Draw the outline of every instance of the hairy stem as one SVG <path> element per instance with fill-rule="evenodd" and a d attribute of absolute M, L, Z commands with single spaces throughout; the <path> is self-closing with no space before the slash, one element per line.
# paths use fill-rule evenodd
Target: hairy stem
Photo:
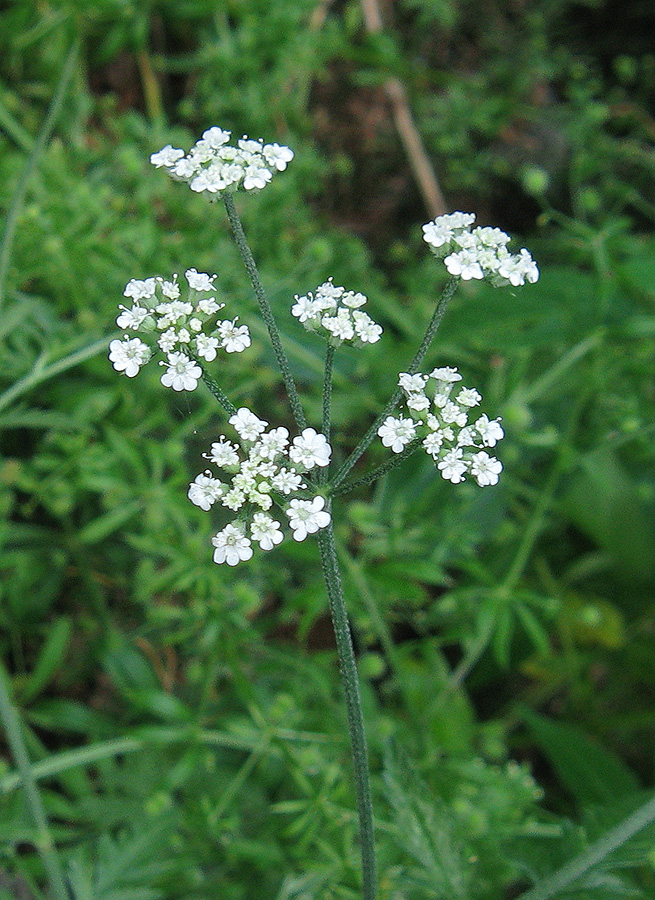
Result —
<path fill-rule="evenodd" d="M 215 380 L 208 375 L 203 371 L 202 380 L 212 394 L 222 406 L 228 415 L 232 415 L 236 414 L 237 410 L 235 406 L 231 402 Z"/>
<path fill-rule="evenodd" d="M 267 328 L 275 356 L 283 378 L 295 420 L 300 430 L 304 429 L 307 423 L 286 353 L 282 345 L 279 331 L 269 302 L 263 287 L 255 261 L 249 246 L 234 202 L 234 198 L 232 192 L 224 192 L 223 199 L 235 242 L 251 282 L 262 316 Z"/>
<path fill-rule="evenodd" d="M 333 527 L 332 523 L 318 533 L 318 538 L 322 568 L 328 595 L 337 648 L 342 683 L 345 695 L 353 765 L 358 817 L 363 879 L 362 900 L 374 900 L 376 893 L 376 867 L 373 818 L 367 748 L 357 669 L 338 563 Z"/>
<path fill-rule="evenodd" d="M 418 448 L 420 444 L 420 439 L 416 439 L 405 447 L 403 451 L 398 454 L 396 454 L 384 463 L 368 473 L 351 481 L 338 485 L 332 492 L 332 496 L 339 496 L 349 492 L 353 489 L 367 485 L 375 481 L 398 465 L 415 452 Z"/>
<path fill-rule="evenodd" d="M 326 350 L 324 375 L 322 405 L 322 432 L 325 436 L 328 442 L 330 441 L 331 423 L 332 374 L 335 349 L 332 345 L 328 344 Z M 325 467 L 318 472 L 318 484 L 326 484 L 328 480 L 328 474 L 329 468 Z"/>
<path fill-rule="evenodd" d="M 421 343 L 411 363 L 405 371 L 410 374 L 415 374 L 418 370 L 426 355 L 443 317 L 448 303 L 452 297 L 459 283 L 459 278 L 451 278 L 447 283 L 433 313 Z M 350 471 L 374 439 L 380 426 L 397 405 L 403 394 L 402 388 L 397 388 L 388 403 L 359 443 L 339 469 L 333 483 L 335 490 L 344 480 Z"/>
<path fill-rule="evenodd" d="M 63 872 L 49 828 L 42 800 L 32 770 L 21 728 L 19 715 L 11 700 L 8 676 L 0 662 L 0 719 L 4 726 L 9 746 L 17 769 L 20 774 L 28 806 L 34 822 L 36 835 L 35 846 L 42 860 L 51 889 L 52 897 L 56 900 L 69 900 L 69 894 L 66 887 Z"/>

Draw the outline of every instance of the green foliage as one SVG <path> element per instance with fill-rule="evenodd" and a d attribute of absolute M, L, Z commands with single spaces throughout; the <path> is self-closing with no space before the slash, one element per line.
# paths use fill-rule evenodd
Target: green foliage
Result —
<path fill-rule="evenodd" d="M 653 244 L 652 61 L 635 28 L 628 42 L 601 28 L 582 44 L 576 20 L 581 4 L 539 0 L 516 6 L 413 0 L 398 3 L 383 35 L 366 36 L 355 0 L 324 9 L 312 2 L 17 2 L 0 13 L 0 209 L 9 212 L 74 36 L 82 38 L 81 61 L 18 211 L 0 325 L 0 642 L 44 801 L 76 900 L 269 896 L 278 900 L 348 900 L 359 896 L 359 874 L 345 726 L 315 547 L 285 545 L 235 574 L 210 564 L 208 518 L 186 501 L 186 490 L 221 419 L 208 393 L 170 397 L 151 370 L 127 385 L 105 361 L 117 308 L 127 279 L 195 268 L 218 273 L 219 296 L 253 327 L 254 347 L 220 372 L 232 398 L 287 426 L 289 416 L 253 299 L 219 208 L 186 192 L 148 165 L 148 155 L 168 142 L 186 147 L 211 123 L 292 145 L 297 157 L 282 179 L 239 205 L 312 423 L 319 422 L 322 346 L 285 314 L 293 298 L 329 277 L 367 293 L 388 338 L 360 357 L 346 350 L 335 361 L 335 453 L 343 459 L 389 395 L 434 307 L 442 275 L 419 238 L 424 213 L 380 91 L 390 74 L 404 80 L 419 128 L 452 207 L 478 209 L 481 220 L 521 232 L 542 269 L 539 283 L 520 292 L 466 284 L 448 308 L 431 360 L 460 367 L 504 420 L 503 481 L 491 491 L 443 483 L 427 460 L 410 459 L 375 487 L 338 501 L 338 548 L 360 661 L 373 767 L 381 900 L 515 896 L 606 899 L 653 896 L 653 820 L 631 833 L 623 827 L 648 801 L 641 787 L 652 783 L 655 579 L 652 401 L 655 286 Z M 0 896 L 39 897 L 43 878 L 32 822 L 10 762 L 0 762 Z M 548 877 L 575 860 L 584 863 L 566 886 L 547 894 Z M 586 22 L 601 22 L 611 4 L 589 3 Z M 643 20 L 636 1 L 624 13 Z"/>

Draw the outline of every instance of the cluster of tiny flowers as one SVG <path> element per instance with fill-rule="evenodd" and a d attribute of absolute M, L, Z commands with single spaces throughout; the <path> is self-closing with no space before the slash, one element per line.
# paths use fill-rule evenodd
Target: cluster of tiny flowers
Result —
<path fill-rule="evenodd" d="M 231 133 L 218 127 L 212 127 L 203 133 L 202 137 L 187 154 L 182 150 L 168 145 L 158 152 L 151 155 L 150 162 L 157 168 L 165 168 L 174 179 L 187 182 L 192 190 L 210 197 L 227 190 L 233 191 L 241 186 L 248 191 L 264 188 L 274 173 L 283 171 L 294 155 L 290 148 L 276 144 L 264 144 L 262 140 L 252 140 L 245 136 L 238 141 L 236 146 L 228 145 Z"/>
<path fill-rule="evenodd" d="M 322 332 L 332 346 L 337 346 L 344 342 L 349 342 L 361 346 L 374 343 L 380 339 L 383 329 L 370 318 L 361 308 L 367 301 L 366 296 L 359 292 L 347 291 L 343 287 L 335 286 L 330 278 L 313 292 L 309 292 L 306 296 L 295 296 L 296 303 L 291 310 L 308 331 Z"/>
<path fill-rule="evenodd" d="M 482 399 L 477 390 L 460 387 L 454 392 L 457 383 L 462 377 L 454 367 L 435 368 L 429 375 L 401 373 L 398 383 L 406 395 L 407 417 L 388 416 L 377 432 L 384 446 L 399 454 L 411 442 L 422 437 L 422 446 L 434 460 L 444 479 L 457 483 L 464 481 L 467 473 L 471 474 L 480 486 L 496 485 L 503 465 L 482 448 L 493 448 L 504 435 L 499 419 L 491 420 L 484 414 L 471 424 L 469 418 Z"/>
<path fill-rule="evenodd" d="M 475 214 L 457 212 L 438 217 L 433 221 L 423 226 L 424 239 L 438 258 L 442 259 L 449 273 L 464 280 L 488 278 L 496 286 L 520 286 L 526 282 L 535 283 L 539 277 L 539 271 L 529 252 L 522 248 L 518 254 L 513 254 L 506 248 L 511 238 L 500 229 L 491 227 L 471 227 L 475 219 Z"/>
<path fill-rule="evenodd" d="M 125 288 L 124 296 L 131 298 L 133 304 L 130 309 L 120 305 L 121 312 L 116 321 L 119 327 L 143 333 L 149 338 L 149 344 L 137 337 L 112 340 L 109 346 L 109 358 L 116 370 L 132 378 L 138 374 L 139 370 L 153 355 L 155 345 L 167 358 L 159 364 L 167 368 L 160 382 L 176 391 L 193 391 L 203 374 L 197 358 L 210 362 L 217 357 L 220 348 L 228 353 L 241 352 L 252 343 L 247 325 L 237 325 L 237 319 L 217 321 L 216 314 L 226 305 L 215 301 L 213 281 L 216 277 L 190 269 L 185 274 L 188 287 L 186 299 L 182 300 L 176 274 L 171 282 L 157 276 L 142 280 L 132 279 Z"/>
<path fill-rule="evenodd" d="M 239 517 L 212 537 L 214 563 L 234 565 L 253 556 L 252 543 L 257 543 L 262 550 L 271 550 L 283 540 L 282 524 L 269 513 L 275 503 L 286 515 L 294 540 L 300 541 L 328 525 L 331 520 L 323 497 L 308 494 L 308 486 L 303 480 L 303 474 L 316 467 L 326 467 L 330 462 L 331 448 L 325 436 L 308 427 L 290 442 L 288 429 L 280 427 L 267 430 L 269 424 L 243 406 L 228 420 L 239 436 L 239 444 L 232 442 L 222 435 L 205 456 L 227 476 L 224 480 L 214 476 L 209 469 L 198 475 L 189 487 L 188 496 L 194 504 L 207 511 L 217 502 L 233 511 L 239 511 Z"/>

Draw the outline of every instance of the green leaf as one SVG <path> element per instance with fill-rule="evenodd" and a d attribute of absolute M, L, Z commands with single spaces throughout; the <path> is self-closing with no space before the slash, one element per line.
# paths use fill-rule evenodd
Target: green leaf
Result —
<path fill-rule="evenodd" d="M 557 723 L 527 709 L 522 712 L 522 716 L 537 743 L 549 759 L 560 780 L 581 806 L 597 803 L 601 804 L 620 799 L 639 790 L 640 786 L 632 771 L 615 755 L 597 743 L 575 725 Z"/>
<path fill-rule="evenodd" d="M 20 694 L 23 702 L 28 703 L 41 693 L 50 682 L 54 675 L 63 663 L 68 646 L 72 631 L 72 623 L 68 617 L 60 617 L 55 622 L 50 631 L 47 639 L 37 659 L 34 669 L 21 688 Z"/>

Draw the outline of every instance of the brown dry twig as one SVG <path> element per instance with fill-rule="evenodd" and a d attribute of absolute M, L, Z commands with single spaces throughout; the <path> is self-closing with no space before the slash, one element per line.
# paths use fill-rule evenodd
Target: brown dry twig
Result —
<path fill-rule="evenodd" d="M 402 142 L 415 178 L 429 213 L 433 218 L 447 213 L 447 207 L 435 172 L 424 146 L 422 138 L 414 122 L 403 83 L 396 77 L 391 77 L 383 86 L 390 103 L 395 126 Z M 382 32 L 384 28 L 377 0 L 361 0 L 363 14 L 366 30 L 373 34 Z"/>

